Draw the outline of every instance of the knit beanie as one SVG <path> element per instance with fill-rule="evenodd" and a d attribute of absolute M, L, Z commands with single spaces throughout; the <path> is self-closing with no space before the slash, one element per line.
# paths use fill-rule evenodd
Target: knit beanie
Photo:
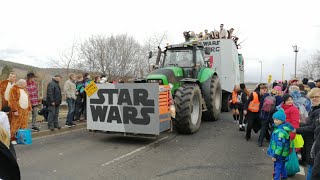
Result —
<path fill-rule="evenodd" d="M 275 86 L 273 89 L 277 91 L 282 91 L 282 90 L 281 86 Z"/>
<path fill-rule="evenodd" d="M 275 119 L 276 119 L 280 120 L 284 122 L 286 121 L 286 116 L 284 111 L 285 110 L 281 108 L 276 112 L 274 113 L 272 117 Z"/>

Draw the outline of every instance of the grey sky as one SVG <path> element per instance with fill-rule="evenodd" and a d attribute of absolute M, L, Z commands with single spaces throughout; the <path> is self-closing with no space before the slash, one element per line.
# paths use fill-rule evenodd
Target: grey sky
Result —
<path fill-rule="evenodd" d="M 44 67 L 48 66 L 48 57 L 56 57 L 58 52 L 70 46 L 74 38 L 83 39 L 93 34 L 103 34 L 108 35 L 122 33 L 127 33 L 142 42 L 149 36 L 155 33 L 167 32 L 169 38 L 168 43 L 178 43 L 183 41 L 182 32 L 186 30 L 193 30 L 197 33 L 206 29 L 210 30 L 218 29 L 220 23 L 224 23 L 226 28 L 234 27 L 241 41 L 246 39 L 241 50 L 245 59 L 245 79 L 251 81 L 258 81 L 260 77 L 260 67 L 259 60 L 263 60 L 263 80 L 266 81 L 267 75 L 272 74 L 274 78 L 281 79 L 281 72 L 282 64 L 285 64 L 286 79 L 294 73 L 294 54 L 291 46 L 296 43 L 300 48 L 298 55 L 298 65 L 311 56 L 315 50 L 320 50 L 320 14 L 318 10 L 320 2 L 315 0 L 306 1 L 289 0 L 275 1 L 277 0 L 260 1 L 244 0 L 240 1 L 232 0 L 226 2 L 209 0 L 197 1 L 173 1 L 165 0 L 159 1 L 149 0 L 131 1 L 127 0 L 107 1 L 102 1 L 93 0 L 89 1 L 73 0 L 64 1 L 60 0 L 52 1 L 35 0 L 23 1 L 12 1 L 0 0 L 1 7 L 0 16 L 1 27 L 0 32 L 0 59 Z"/>

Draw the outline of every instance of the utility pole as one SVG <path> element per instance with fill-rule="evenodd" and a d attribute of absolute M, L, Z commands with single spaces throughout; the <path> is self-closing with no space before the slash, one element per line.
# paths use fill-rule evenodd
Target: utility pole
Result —
<path fill-rule="evenodd" d="M 284 64 L 282 64 L 282 81 L 284 81 Z"/>
<path fill-rule="evenodd" d="M 297 66 L 297 54 L 299 50 L 299 47 L 296 45 L 294 45 L 292 46 L 295 53 L 295 70 L 294 77 L 297 78 L 296 72 Z"/>
<path fill-rule="evenodd" d="M 260 59 L 259 63 L 261 63 L 261 72 L 260 79 L 260 83 L 262 83 L 262 61 Z"/>

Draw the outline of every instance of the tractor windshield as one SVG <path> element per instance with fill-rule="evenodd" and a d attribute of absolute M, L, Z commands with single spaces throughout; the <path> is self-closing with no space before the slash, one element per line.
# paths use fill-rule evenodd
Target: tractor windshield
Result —
<path fill-rule="evenodd" d="M 164 67 L 169 66 L 186 67 L 191 67 L 193 63 L 193 59 L 192 61 L 193 56 L 192 49 L 169 49 L 171 50 L 167 50 L 164 57 Z"/>

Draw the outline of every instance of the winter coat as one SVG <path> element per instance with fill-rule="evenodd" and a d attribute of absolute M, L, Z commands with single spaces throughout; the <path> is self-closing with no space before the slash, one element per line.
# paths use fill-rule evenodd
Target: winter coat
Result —
<path fill-rule="evenodd" d="M 313 164 L 313 160 L 310 155 L 311 148 L 314 142 L 314 137 L 315 123 L 316 119 L 318 119 L 320 115 L 320 106 L 315 106 L 317 107 L 313 107 L 311 112 L 309 112 L 309 115 L 306 121 L 306 124 L 301 124 L 301 127 L 296 129 L 296 133 L 302 135 L 304 140 L 304 147 L 302 148 L 305 148 L 307 153 L 306 157 L 307 163 L 311 165 Z"/>
<path fill-rule="evenodd" d="M 15 158 L 11 152 L 7 147 L 8 146 L 4 145 L 0 140 L 0 179 L 7 179 L 20 180 L 20 170 L 17 162 Z"/>
<path fill-rule="evenodd" d="M 276 100 L 276 106 L 279 106 L 283 101 L 282 96 L 277 96 L 279 95 L 275 96 Z"/>
<path fill-rule="evenodd" d="M 319 115 L 315 122 L 316 127 L 314 133 L 314 140 L 315 140 L 314 144 L 312 148 L 312 153 L 314 158 L 314 162 L 312 172 L 312 179 L 319 179 L 320 171 L 320 120 Z"/>
<path fill-rule="evenodd" d="M 292 105 L 287 105 L 283 104 L 280 106 L 284 109 L 286 116 L 286 122 L 290 123 L 294 128 L 295 129 L 299 128 L 299 121 L 300 117 L 298 108 L 296 106 Z M 290 140 L 293 140 L 294 139 L 296 134 L 292 132 L 290 132 Z"/>
<path fill-rule="evenodd" d="M 244 105 L 247 101 L 247 97 L 246 93 L 242 90 L 241 90 L 237 92 L 238 96 L 238 100 L 239 98 L 238 103 L 238 108 L 239 110 L 243 110 L 244 109 Z"/>
<path fill-rule="evenodd" d="M 288 93 L 292 96 L 294 103 L 294 105 L 299 108 L 301 107 L 299 106 L 304 106 L 305 109 L 308 113 L 311 109 L 312 104 L 310 100 L 302 96 L 301 92 L 297 91 L 293 91 L 293 92 Z"/>
<path fill-rule="evenodd" d="M 54 105 L 60 105 L 62 101 L 62 97 L 61 90 L 59 84 L 56 80 L 53 79 L 48 85 L 47 88 L 47 103 L 50 107 L 53 102 L 56 104 Z"/>
<path fill-rule="evenodd" d="M 314 142 L 312 152 L 314 157 L 314 161 L 312 171 L 312 178 L 317 179 L 315 178 L 320 179 L 320 146 L 320 119 L 318 118 L 315 123 L 316 124 L 316 128 L 314 132 Z"/>
<path fill-rule="evenodd" d="M 289 132 L 293 131 L 294 129 L 292 125 L 290 123 L 284 122 L 284 123 L 280 125 L 275 125 L 274 123 L 274 130 L 271 137 L 269 147 L 268 146 L 267 154 L 277 159 L 286 160 L 290 152 L 290 137 Z"/>
<path fill-rule="evenodd" d="M 283 83 L 282 90 L 282 91 L 286 91 L 284 90 L 288 89 L 288 87 L 287 83 Z"/>
<path fill-rule="evenodd" d="M 64 90 L 67 98 L 74 99 L 75 101 L 76 97 L 76 84 L 72 81 L 70 79 L 66 81 L 64 85 Z"/>

